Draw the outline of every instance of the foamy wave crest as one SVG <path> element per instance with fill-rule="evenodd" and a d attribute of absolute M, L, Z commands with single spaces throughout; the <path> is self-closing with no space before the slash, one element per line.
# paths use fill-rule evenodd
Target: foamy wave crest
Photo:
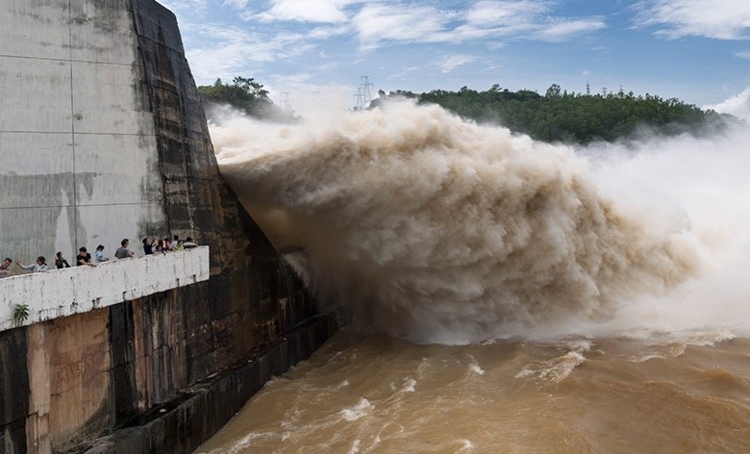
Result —
<path fill-rule="evenodd" d="M 586 361 L 585 353 L 589 351 L 591 347 L 591 342 L 584 340 L 579 340 L 566 343 L 568 344 L 564 347 L 569 350 L 564 354 L 546 361 L 542 361 L 533 363 L 524 367 L 520 372 L 516 374 L 516 378 L 520 378 L 533 377 L 537 382 L 550 385 L 559 383 L 569 376 L 573 372 L 575 368 L 582 364 Z"/>
<path fill-rule="evenodd" d="M 372 404 L 365 398 L 361 398 L 357 404 L 351 407 L 344 409 L 339 412 L 343 418 L 347 421 L 355 421 L 367 415 L 371 408 L 372 408 Z"/>
<path fill-rule="evenodd" d="M 644 293 L 657 295 L 692 274 L 698 262 L 693 243 L 671 226 L 658 231 L 647 227 L 599 193 L 586 163 L 569 148 L 538 143 L 502 128 L 485 127 L 462 121 L 439 107 L 418 106 L 404 102 L 365 112 L 349 113 L 331 121 L 289 126 L 262 126 L 247 120 L 236 120 L 211 129 L 220 169 L 256 221 L 281 251 L 297 251 L 286 256 L 321 300 L 335 301 L 351 310 L 354 328 L 373 329 L 423 342 L 463 343 L 524 333 L 527 328 L 570 318 L 589 318 L 605 314 L 613 301 Z"/>

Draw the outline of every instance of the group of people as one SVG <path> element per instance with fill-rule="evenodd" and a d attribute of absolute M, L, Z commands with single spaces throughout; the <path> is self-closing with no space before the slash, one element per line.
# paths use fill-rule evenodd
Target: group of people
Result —
<path fill-rule="evenodd" d="M 178 235 L 174 235 L 172 239 L 166 236 L 163 240 L 143 238 L 143 248 L 146 255 L 182 250 L 196 246 L 191 237 L 181 241 Z M 110 260 L 104 252 L 105 247 L 99 244 L 92 258 L 86 247 L 80 247 L 76 260 L 75 266 L 97 266 Z M 16 261 L 17 266 L 26 271 L 35 272 L 47 271 L 49 267 L 44 256 L 39 256 L 34 264 L 24 265 Z M 129 248 L 129 240 L 126 238 L 121 241 L 120 246 L 115 252 L 114 256 L 118 259 L 125 259 L 135 257 L 135 253 Z M 0 265 L 0 279 L 12 275 L 11 266 L 13 262 L 11 258 L 5 258 Z M 56 251 L 54 265 L 58 269 L 67 268 L 71 266 L 61 251 Z"/>
<path fill-rule="evenodd" d="M 95 266 L 107 262 L 111 259 L 104 254 L 104 246 L 100 244 L 95 251 L 93 260 L 86 247 L 79 248 L 79 252 L 76 258 L 76 265 L 79 266 L 85 265 L 90 266 Z M 124 259 L 134 257 L 135 253 L 129 249 L 129 240 L 126 238 L 121 241 L 121 246 L 116 251 L 114 256 L 118 259 Z M 56 261 L 57 267 L 62 268 L 71 266 L 64 259 L 61 252 L 58 252 L 60 262 Z"/>
<path fill-rule="evenodd" d="M 189 248 L 196 247 L 196 244 L 191 237 L 188 237 L 184 240 L 180 239 L 178 235 L 174 235 L 170 240 L 170 237 L 165 237 L 162 239 L 154 238 L 156 239 L 143 238 L 142 243 L 145 256 L 146 255 L 165 253 L 169 251 L 177 251 Z"/>
<path fill-rule="evenodd" d="M 24 270 L 33 272 L 44 271 L 48 271 L 48 266 L 45 257 L 39 256 L 36 260 L 35 264 L 24 265 L 19 262 L 16 262 L 16 266 L 17 266 Z M 11 258 L 5 258 L 0 265 L 0 278 L 9 277 L 12 273 L 11 266 L 13 262 Z"/>

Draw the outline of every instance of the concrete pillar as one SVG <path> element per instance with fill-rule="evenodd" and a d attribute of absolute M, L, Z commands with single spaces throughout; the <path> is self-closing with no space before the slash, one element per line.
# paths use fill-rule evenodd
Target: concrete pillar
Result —
<path fill-rule="evenodd" d="M 27 358 L 27 365 L 29 373 L 29 415 L 26 420 L 27 446 L 28 453 L 51 454 L 49 418 L 50 400 L 50 366 L 48 344 L 48 323 L 38 323 L 28 327 L 27 332 L 28 353 Z"/>

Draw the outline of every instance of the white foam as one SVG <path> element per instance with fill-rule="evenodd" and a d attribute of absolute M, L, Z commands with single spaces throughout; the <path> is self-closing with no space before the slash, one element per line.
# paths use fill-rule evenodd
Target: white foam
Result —
<path fill-rule="evenodd" d="M 524 367 L 516 374 L 516 378 L 522 378 L 531 377 L 540 383 L 549 385 L 559 383 L 569 376 L 575 368 L 584 363 L 586 359 L 584 355 L 576 351 L 571 351 L 559 357 L 547 361 L 539 362 Z"/>
<path fill-rule="evenodd" d="M 342 417 L 347 421 L 355 421 L 367 415 L 372 407 L 370 401 L 364 398 L 360 398 L 357 404 L 351 407 L 343 409 L 339 412 Z"/>

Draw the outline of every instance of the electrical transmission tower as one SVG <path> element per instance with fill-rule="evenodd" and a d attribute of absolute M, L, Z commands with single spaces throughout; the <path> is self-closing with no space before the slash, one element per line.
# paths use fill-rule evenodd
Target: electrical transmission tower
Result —
<path fill-rule="evenodd" d="M 289 92 L 282 92 L 282 98 L 281 105 L 283 109 L 288 110 L 292 110 L 291 105 L 291 103 L 289 97 Z"/>
<path fill-rule="evenodd" d="M 369 76 L 361 76 L 361 82 L 358 88 L 357 87 L 357 92 L 354 96 L 355 100 L 355 110 L 361 110 L 367 108 L 372 100 L 371 95 L 371 87 L 373 87 L 373 84 L 369 82 Z"/>
<path fill-rule="evenodd" d="M 361 87 L 357 87 L 357 92 L 358 93 L 354 94 L 354 102 L 355 106 L 354 109 L 356 110 L 360 110 L 363 108 L 363 104 L 362 100 L 363 96 L 361 91 Z"/>

